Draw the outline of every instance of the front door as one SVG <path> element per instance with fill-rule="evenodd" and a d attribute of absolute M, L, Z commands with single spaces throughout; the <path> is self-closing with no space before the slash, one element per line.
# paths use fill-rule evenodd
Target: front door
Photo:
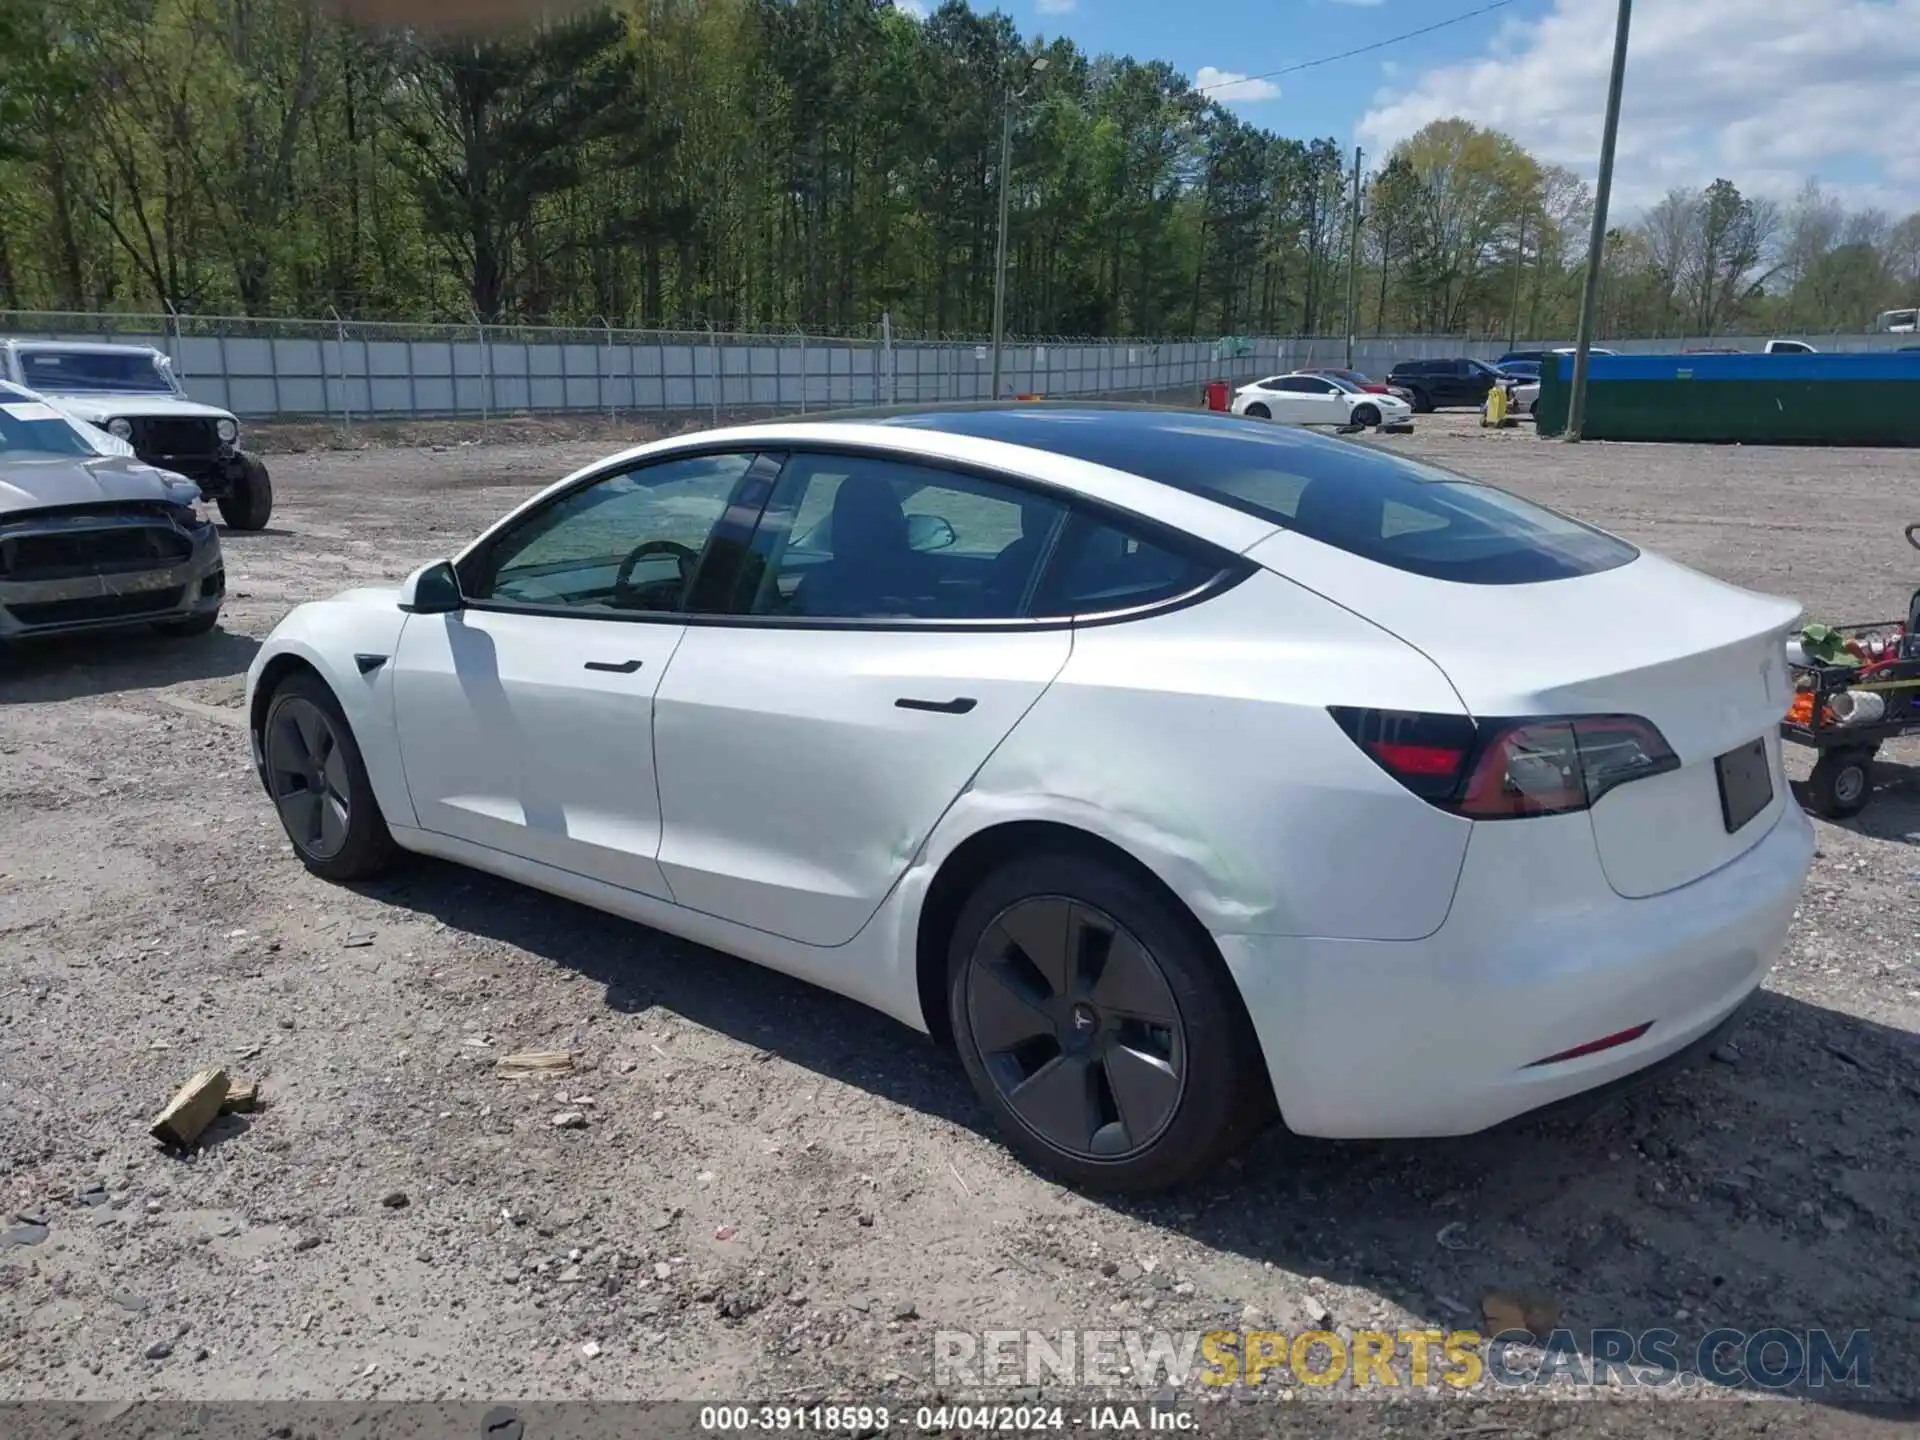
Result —
<path fill-rule="evenodd" d="M 659 862 L 680 904 L 809 944 L 846 943 L 871 918 L 940 818 L 1062 668 L 1072 647 L 1069 627 L 1022 623 L 1041 562 L 1065 516 L 1062 503 L 998 481 L 879 457 L 812 452 L 789 459 L 754 535 L 734 603 L 739 621 L 689 626 L 655 699 L 655 743 L 664 826 Z"/>
<path fill-rule="evenodd" d="M 464 610 L 409 618 L 393 662 L 398 733 L 411 796 L 421 827 L 641 892 L 667 897 L 658 862 L 661 828 L 652 743 L 654 697 L 683 634 L 688 593 L 719 520 L 754 457 L 729 454 L 673 459 L 591 478 L 511 521 L 461 562 Z"/>

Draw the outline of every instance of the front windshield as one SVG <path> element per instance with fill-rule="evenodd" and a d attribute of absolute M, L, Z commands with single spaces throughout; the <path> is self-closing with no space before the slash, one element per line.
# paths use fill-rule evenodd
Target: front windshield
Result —
<path fill-rule="evenodd" d="M 0 457 L 28 453 L 70 456 L 85 456 L 98 453 L 74 424 L 51 406 L 8 389 L 0 388 Z"/>
<path fill-rule="evenodd" d="M 20 350 L 21 379 L 31 388 L 49 393 L 106 392 L 133 392 L 174 393 L 171 378 L 155 356 L 139 351 L 98 351 L 41 347 Z"/>

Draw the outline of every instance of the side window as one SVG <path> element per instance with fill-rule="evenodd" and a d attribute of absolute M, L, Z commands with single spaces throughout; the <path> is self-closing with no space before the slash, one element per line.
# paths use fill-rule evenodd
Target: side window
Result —
<path fill-rule="evenodd" d="M 1289 393 L 1307 393 L 1315 389 L 1315 382 L 1301 377 L 1289 377 L 1280 381 L 1278 388 Z"/>
<path fill-rule="evenodd" d="M 802 452 L 791 457 L 758 524 L 736 593 L 735 611 L 758 616 L 829 619 L 1004 619 L 1022 616 L 1039 564 L 1066 512 L 1062 501 L 974 476 L 877 457 Z"/>
<path fill-rule="evenodd" d="M 1200 588 L 1219 573 L 1219 565 L 1210 559 L 1151 540 L 1123 525 L 1077 511 L 1069 521 L 1042 576 L 1031 607 L 1033 618 L 1056 618 L 1112 612 L 1171 600 Z"/>
<path fill-rule="evenodd" d="M 710 536 L 753 458 L 752 454 L 725 454 L 672 460 L 610 475 L 572 492 L 526 516 L 497 537 L 462 570 L 462 590 L 469 598 L 484 602 L 624 613 L 677 612 Z"/>
<path fill-rule="evenodd" d="M 1283 377 L 1269 377 L 1258 382 L 1260 388 L 1272 391 L 1280 390 L 1285 388 Z"/>

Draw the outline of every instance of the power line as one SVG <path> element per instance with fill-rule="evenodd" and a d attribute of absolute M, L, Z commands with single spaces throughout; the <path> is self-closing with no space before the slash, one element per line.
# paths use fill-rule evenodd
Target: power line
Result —
<path fill-rule="evenodd" d="M 1491 2 L 1456 16 L 1339 53 L 1283 67 L 1270 71 L 1194 87 L 1197 93 L 1229 87 L 1255 80 L 1271 79 L 1334 63 L 1378 50 L 1454 26 L 1515 4 L 1518 0 L 1491 0 Z"/>

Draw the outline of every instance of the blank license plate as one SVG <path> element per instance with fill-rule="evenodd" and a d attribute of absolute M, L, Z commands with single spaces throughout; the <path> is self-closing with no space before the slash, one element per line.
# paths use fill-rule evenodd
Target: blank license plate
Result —
<path fill-rule="evenodd" d="M 1764 737 L 1720 755 L 1715 761 L 1724 823 L 1727 833 L 1736 832 L 1769 806 L 1774 793 Z"/>

